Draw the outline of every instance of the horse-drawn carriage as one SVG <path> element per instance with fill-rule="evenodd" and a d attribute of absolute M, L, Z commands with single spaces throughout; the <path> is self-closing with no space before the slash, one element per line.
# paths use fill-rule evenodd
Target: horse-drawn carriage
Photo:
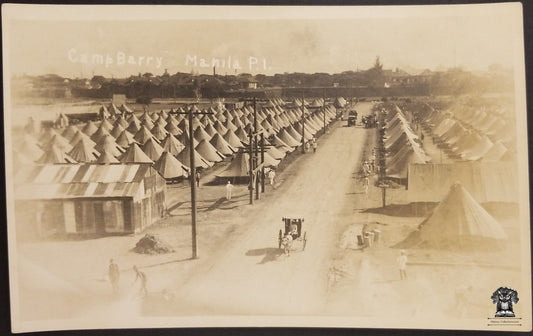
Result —
<path fill-rule="evenodd" d="M 289 254 L 291 250 L 299 247 L 297 246 L 293 248 L 294 241 L 301 247 L 302 251 L 305 250 L 307 239 L 306 232 L 302 231 L 304 219 L 301 217 L 283 217 L 282 220 L 284 223 L 284 229 L 279 230 L 278 240 L 280 249 L 283 249 L 286 254 Z"/>

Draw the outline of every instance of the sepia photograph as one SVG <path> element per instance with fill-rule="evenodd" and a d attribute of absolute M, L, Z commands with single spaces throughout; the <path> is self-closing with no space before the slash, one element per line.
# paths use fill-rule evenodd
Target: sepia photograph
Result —
<path fill-rule="evenodd" d="M 32 5 L 2 4 L 5 170 L 11 326 L 13 333 L 90 329 L 247 327 L 388 328 L 505 331 L 531 331 L 531 265 L 527 113 L 522 4 L 517 2 L 467 5 L 339 6 Z"/>

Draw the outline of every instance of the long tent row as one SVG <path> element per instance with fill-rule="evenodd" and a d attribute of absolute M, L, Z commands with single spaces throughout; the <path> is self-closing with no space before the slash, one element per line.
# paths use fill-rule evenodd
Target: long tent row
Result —
<path fill-rule="evenodd" d="M 518 189 L 517 166 L 515 158 L 516 152 L 507 148 L 512 145 L 515 136 L 513 131 L 498 129 L 497 137 L 491 133 L 485 134 L 482 130 L 488 130 L 487 125 L 479 111 L 494 116 L 494 120 L 502 118 L 505 112 L 496 106 L 485 108 L 481 105 L 477 107 L 465 107 L 462 111 L 456 107 L 464 107 L 461 102 L 457 102 L 450 108 L 440 111 L 427 104 L 420 111 L 420 122 L 426 133 L 431 135 L 435 144 L 446 152 L 449 158 L 456 159 L 442 163 L 416 164 L 410 165 L 408 175 L 409 200 L 413 202 L 437 202 L 443 199 L 453 183 L 458 182 L 467 189 L 477 202 L 517 202 Z M 482 118 L 477 122 L 471 118 L 475 116 Z M 511 118 L 507 125 L 514 123 Z M 497 124 L 491 123 L 492 127 Z"/>
<path fill-rule="evenodd" d="M 515 154 L 516 140 L 513 120 L 507 120 L 498 113 L 492 113 L 479 109 L 465 109 L 460 112 L 455 109 L 444 111 L 429 108 L 421 120 L 424 128 L 432 137 L 434 142 L 447 153 L 450 158 L 462 161 L 473 161 L 477 160 L 490 161 L 513 160 Z"/>
<path fill-rule="evenodd" d="M 166 194 L 165 181 L 188 175 L 190 147 L 188 118 L 181 107 L 176 111 L 146 112 L 141 115 L 121 113 L 98 122 L 89 121 L 85 124 L 56 128 L 45 128 L 37 135 L 28 128 L 13 152 L 16 210 L 18 216 L 28 218 L 23 229 L 25 237 L 44 237 L 69 234 L 95 235 L 138 232 L 152 224 L 164 215 Z M 231 166 L 249 163 L 242 150 L 248 142 L 247 133 L 251 128 L 253 110 L 250 106 L 229 110 L 217 105 L 205 110 L 214 113 L 193 118 L 193 146 L 196 156 L 196 166 L 208 168 L 232 156 Z M 337 116 L 335 107 L 327 105 L 325 111 L 321 109 L 303 108 L 307 118 L 301 126 L 302 108 L 283 107 L 280 101 L 273 100 L 265 104 L 257 112 L 258 125 L 270 136 L 267 143 L 271 145 L 265 155 L 265 165 L 275 166 L 288 154 L 301 144 L 302 138 L 308 140 Z"/>
<path fill-rule="evenodd" d="M 312 103 L 303 102 L 304 106 L 303 109 L 301 100 L 295 99 L 292 103 L 284 105 L 288 108 L 277 105 L 271 101 L 263 105 L 258 113 L 258 123 L 259 129 L 263 130 L 266 136 L 266 143 L 267 149 L 264 156 L 264 163 L 266 167 L 275 167 L 290 153 L 303 144 L 302 139 L 306 142 L 311 141 L 325 126 L 329 125 L 336 116 L 336 109 L 332 104 L 325 105 L 323 100 L 319 99 L 315 99 Z M 249 178 L 249 155 L 240 150 L 227 168 L 227 169 L 217 175 L 218 178 L 227 179 L 231 179 L 235 182 L 246 182 Z M 248 132 L 251 128 L 251 122 L 242 130 L 238 129 L 234 132 L 244 146 L 249 144 Z M 302 124 L 302 109 L 306 120 Z M 325 106 L 325 113 L 320 107 Z M 231 134 L 231 129 L 227 132 Z"/>
<path fill-rule="evenodd" d="M 187 176 L 190 164 L 189 127 L 184 108 L 180 107 L 176 111 L 172 110 L 151 113 L 145 112 L 139 117 L 132 113 L 127 114 L 120 110 L 100 123 L 90 121 L 80 127 L 73 125 L 63 128 L 48 128 L 43 130 L 37 138 L 27 133 L 14 154 L 15 164 L 37 163 L 41 164 L 76 163 L 151 163 L 165 179 L 174 179 Z M 248 134 L 252 127 L 254 113 L 252 105 L 234 109 L 226 109 L 221 104 L 202 111 L 211 113 L 193 117 L 193 144 L 196 167 L 207 169 L 232 156 L 249 143 Z M 302 128 L 302 107 L 297 107 L 297 100 L 287 105 L 282 100 L 271 100 L 258 109 L 257 116 L 258 126 L 266 133 L 268 149 L 265 154 L 265 162 L 267 166 L 277 166 L 287 153 L 291 152 L 302 143 L 302 136 L 309 142 L 324 126 L 324 122 L 329 124 L 336 115 L 335 107 L 327 104 L 324 115 L 321 109 L 303 107 L 306 119 Z M 317 103 L 324 103 L 320 99 Z"/>
<path fill-rule="evenodd" d="M 386 154 L 386 175 L 393 178 L 404 179 L 408 179 L 408 169 L 410 164 L 421 163 L 428 163 L 430 159 L 422 148 L 420 140 L 415 132 L 411 128 L 405 116 L 399 107 L 394 104 L 393 108 L 388 110 L 387 117 L 387 121 L 385 125 L 385 132 L 384 143 Z"/>
<path fill-rule="evenodd" d="M 100 107 L 99 114 L 102 119 L 105 119 L 115 117 L 125 113 L 131 113 L 134 111 L 126 105 L 126 103 L 121 104 L 120 106 L 116 106 L 112 101 L 106 108 L 105 104 Z"/>

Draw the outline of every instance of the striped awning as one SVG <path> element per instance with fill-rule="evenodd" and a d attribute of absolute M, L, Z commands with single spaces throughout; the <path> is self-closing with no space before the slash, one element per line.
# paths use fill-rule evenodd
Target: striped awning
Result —
<path fill-rule="evenodd" d="M 108 164 L 104 165 L 96 164 L 75 164 L 71 165 L 48 165 L 38 166 L 29 170 L 26 175 L 18 179 L 19 183 L 15 188 L 15 197 L 22 200 L 43 199 L 78 198 L 97 197 L 135 197 L 140 190 L 145 191 L 141 187 L 151 165 L 147 164 Z"/>
<path fill-rule="evenodd" d="M 88 183 L 92 182 L 99 183 L 126 182 L 140 182 L 143 178 L 150 167 L 150 164 L 145 164 L 134 163 L 130 164 L 65 164 L 47 165 L 37 166 L 30 170 L 24 180 L 25 183 L 38 184 L 71 183 Z"/>

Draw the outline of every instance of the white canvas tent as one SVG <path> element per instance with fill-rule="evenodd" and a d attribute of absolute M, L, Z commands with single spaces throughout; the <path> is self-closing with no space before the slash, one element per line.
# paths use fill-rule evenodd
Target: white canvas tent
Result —
<path fill-rule="evenodd" d="M 416 247 L 442 249 L 475 249 L 487 246 L 494 247 L 495 243 L 508 237 L 501 226 L 472 196 L 461 184 L 456 183 L 451 186 L 449 191 L 446 196 L 428 217 L 419 225 L 418 229 L 403 241 L 399 243 L 397 247 L 412 248 Z"/>

